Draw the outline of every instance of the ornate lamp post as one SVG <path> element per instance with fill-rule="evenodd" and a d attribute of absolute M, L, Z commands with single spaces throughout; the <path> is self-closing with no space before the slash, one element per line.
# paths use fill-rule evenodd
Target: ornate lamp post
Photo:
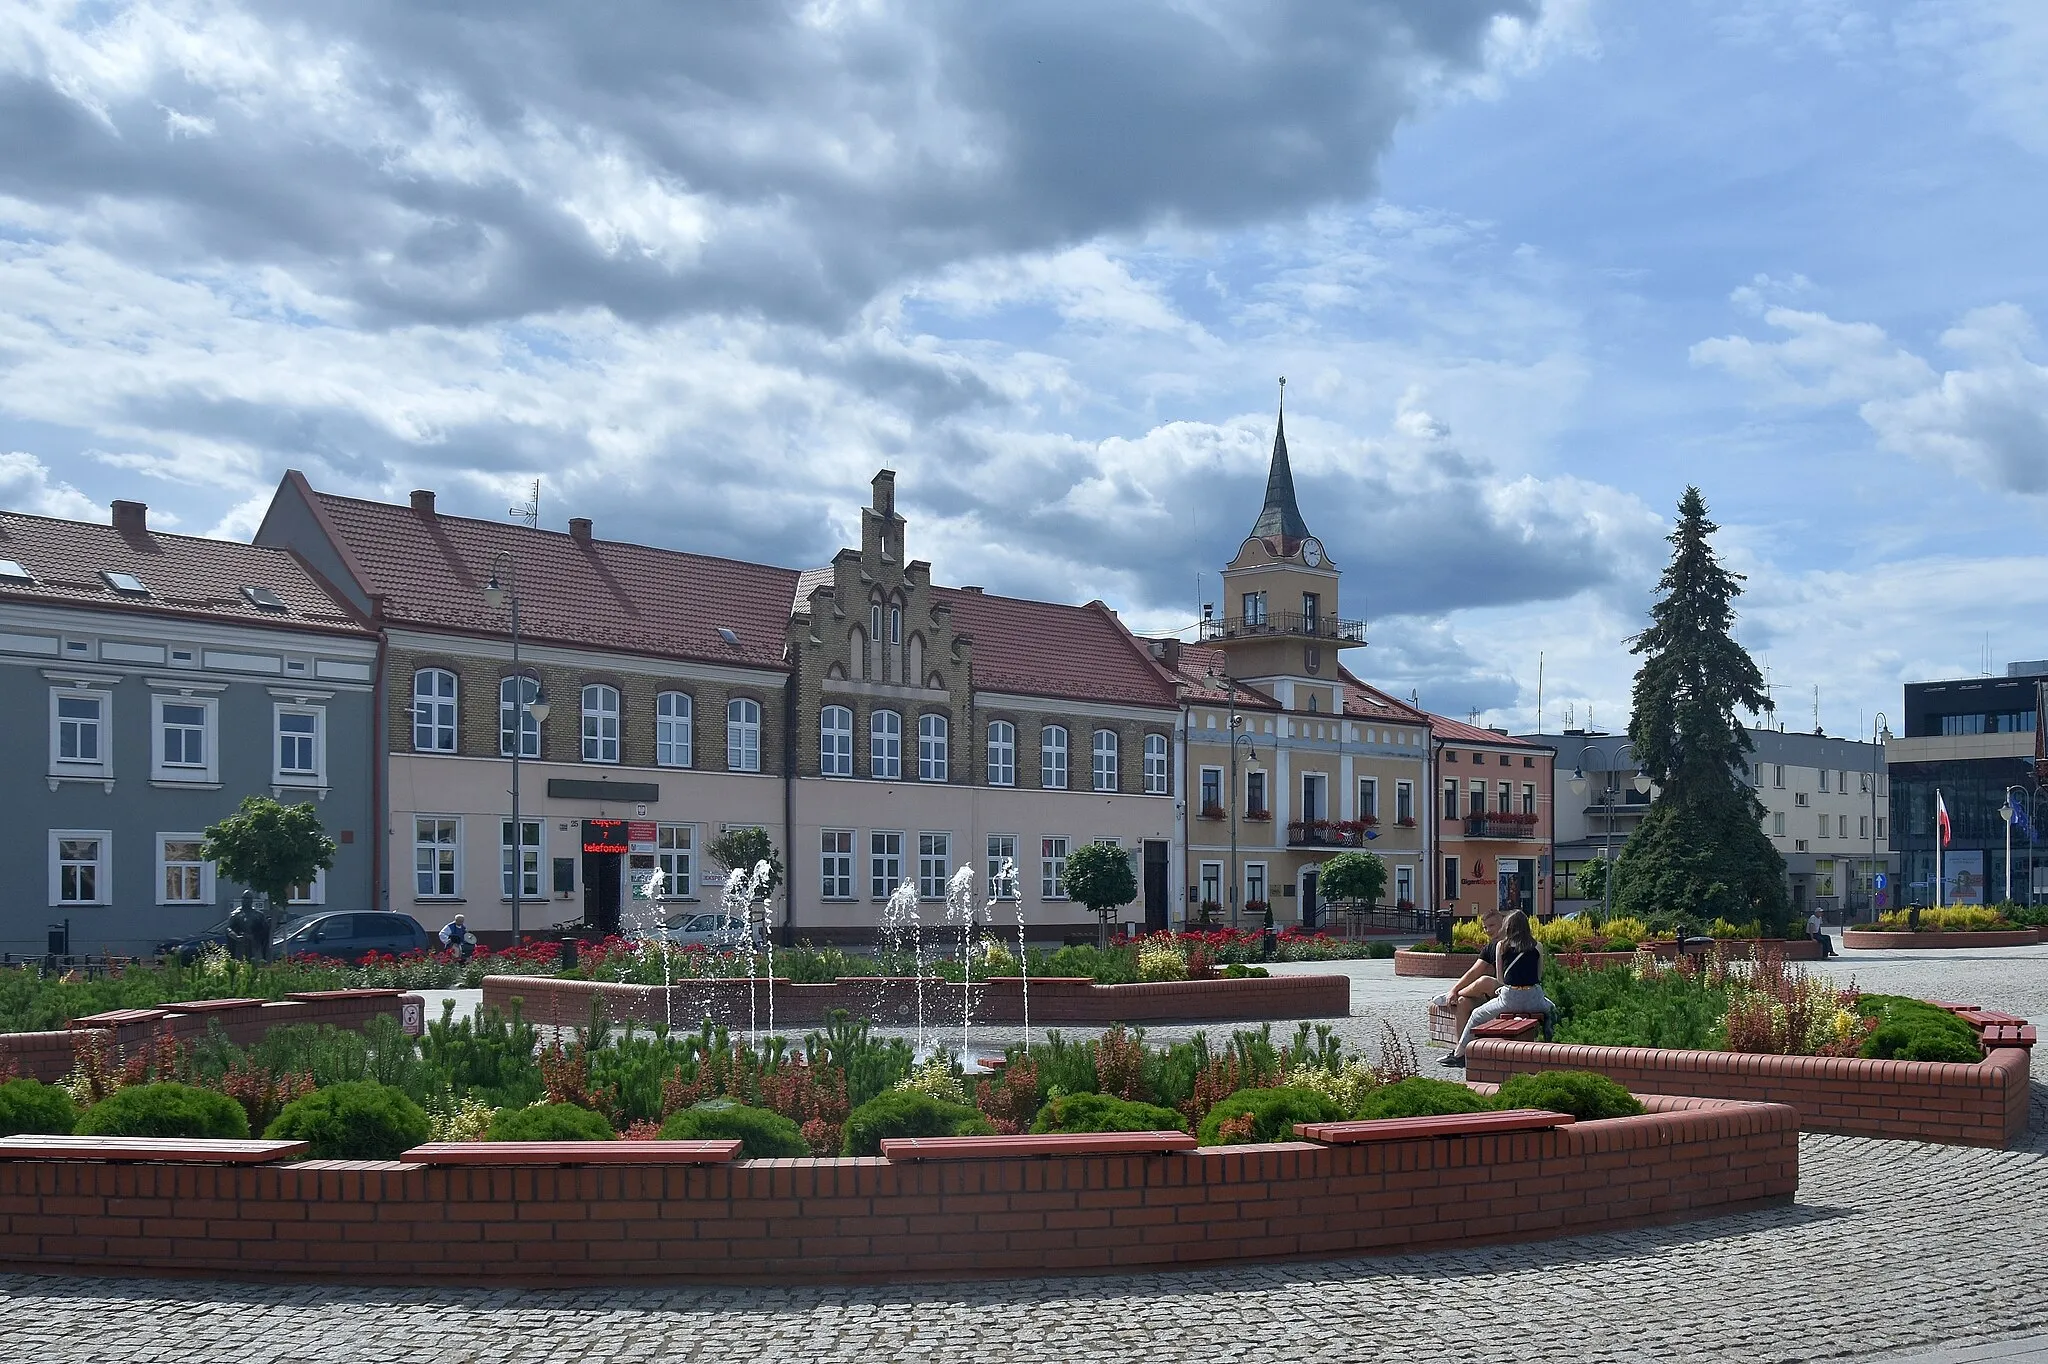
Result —
<path fill-rule="evenodd" d="M 508 552 L 499 550 L 494 557 L 492 573 L 481 593 L 488 608 L 495 611 L 509 607 L 513 686 L 510 799 L 511 803 L 512 844 L 511 929 L 514 946 L 521 937 L 521 912 L 524 893 L 524 842 L 520 798 L 520 765 L 524 743 L 524 716 L 531 715 L 536 725 L 536 737 L 550 710 L 535 678 L 534 694 L 530 702 L 525 695 L 526 676 L 520 661 L 520 600 L 516 561 Z M 510 582 L 509 588 L 500 583 L 500 568 Z M 505 708 L 501 699 L 499 711 L 502 729 Z"/>
<path fill-rule="evenodd" d="M 1873 877 L 1881 869 L 1878 864 L 1878 841 L 1877 790 L 1879 782 L 1879 758 L 1888 729 L 1888 719 L 1884 712 L 1878 712 L 1873 721 L 1873 741 L 1871 783 L 1871 856 Z M 1873 922 L 1877 919 L 1876 895 L 1873 887 L 1869 905 L 1870 917 Z"/>

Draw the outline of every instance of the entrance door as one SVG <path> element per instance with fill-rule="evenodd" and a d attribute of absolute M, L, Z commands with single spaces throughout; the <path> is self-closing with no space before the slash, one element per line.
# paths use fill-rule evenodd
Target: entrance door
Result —
<path fill-rule="evenodd" d="M 604 936 L 616 935 L 620 930 L 622 901 L 622 872 L 623 856 L 618 853 L 602 853 L 586 852 L 583 857 L 584 903 L 584 922 L 590 930 Z"/>
<path fill-rule="evenodd" d="M 1301 924 L 1304 930 L 1313 931 L 1317 928 L 1320 916 L 1320 904 L 1317 891 L 1319 876 L 1319 870 L 1311 868 L 1302 873 L 1300 888 Z"/>
<path fill-rule="evenodd" d="M 1808 889 L 1805 877 L 1794 877 L 1792 881 L 1792 916 L 1799 924 L 1799 931 L 1803 931 L 1803 926 L 1808 912 L 1807 907 Z"/>
<path fill-rule="evenodd" d="M 1143 882 L 1147 930 L 1153 932 L 1165 931 L 1168 927 L 1168 860 L 1169 844 L 1162 840 L 1147 840 L 1144 844 Z"/>

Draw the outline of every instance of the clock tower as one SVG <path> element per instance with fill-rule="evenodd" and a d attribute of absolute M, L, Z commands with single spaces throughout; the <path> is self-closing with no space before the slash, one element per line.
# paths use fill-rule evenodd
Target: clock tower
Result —
<path fill-rule="evenodd" d="M 1284 434 L 1284 402 L 1277 423 L 1263 507 L 1234 559 L 1223 571 L 1224 599 L 1217 617 L 1202 622 L 1202 641 L 1223 651 L 1227 675 L 1258 687 L 1290 710 L 1314 710 L 1331 713 L 1339 709 L 1337 651 L 1365 644 L 1363 621 L 1342 619 L 1338 613 L 1339 571 L 1305 523 L 1298 506 Z"/>

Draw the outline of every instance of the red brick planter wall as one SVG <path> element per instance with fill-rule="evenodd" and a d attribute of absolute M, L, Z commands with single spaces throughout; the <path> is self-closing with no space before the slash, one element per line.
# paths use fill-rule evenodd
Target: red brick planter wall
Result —
<path fill-rule="evenodd" d="M 1395 975 L 1408 977 L 1456 979 L 1478 958 L 1474 953 L 1437 953 L 1398 949 L 1395 954 Z M 1777 952 L 1785 961 L 1812 961 L 1821 959 L 1821 944 L 1810 939 L 1770 940 L 1728 939 L 1717 941 L 1735 957 L 1747 958 L 1766 950 Z M 1634 958 L 1633 952 L 1588 952 L 1552 954 L 1569 957 L 1586 966 L 1628 965 Z M 1651 944 L 1652 955 L 1668 960 L 1677 954 L 1672 943 Z M 1703 946 L 1687 950 L 1703 953 L 1708 949 Z"/>
<path fill-rule="evenodd" d="M 1160 1155 L 1004 1158 L 893 1165 L 884 1160 L 780 1160 L 707 1167 L 417 1168 L 386 1162 L 309 1162 L 293 1166 L 235 1167 L 0 1161 L 0 1263 L 31 1269 L 511 1285 L 680 1280 L 900 1279 L 1105 1272 L 1517 1241 L 1708 1216 L 1791 1201 L 1798 1183 L 1796 1118 L 1782 1105 L 1704 1105 L 1530 1133 L 1415 1139 L 1337 1148 L 1299 1142 Z"/>
<path fill-rule="evenodd" d="M 1407 949 L 1397 949 L 1394 955 L 1394 974 L 1400 977 L 1458 979 L 1478 958 L 1476 953 L 1452 953 L 1418 952 Z"/>
<path fill-rule="evenodd" d="M 167 1023 L 175 1039 L 188 1043 L 201 1039 L 216 1025 L 231 1043 L 246 1046 L 262 1038 L 274 1027 L 296 1024 L 326 1024 L 358 1031 L 377 1015 L 399 1019 L 407 1002 L 423 1007 L 421 997 L 392 989 L 319 992 L 293 996 L 281 1001 L 205 1001 L 149 1009 L 127 1010 L 76 1020 L 64 1032 L 0 1033 L 0 1072 L 12 1063 L 23 1076 L 47 1081 L 61 1080 L 73 1070 L 75 1045 L 94 1036 L 125 1048 L 157 1039 Z"/>
<path fill-rule="evenodd" d="M 1803 1130 L 1986 1147 L 2008 1147 L 2026 1132 L 2029 1112 L 2029 1057 L 2023 1048 L 1999 1048 L 1977 1064 L 1801 1057 L 1477 1039 L 1467 1048 L 1467 1075 L 1472 1081 L 1499 1082 L 1517 1074 L 1561 1069 L 1598 1071 L 1639 1094 L 1696 1096 L 1786 1104 L 1796 1108 Z"/>
<path fill-rule="evenodd" d="M 1345 1017 L 1349 1011 L 1349 977 L 1289 975 L 1250 979 L 1099 985 L 1088 979 L 1044 978 L 1029 981 L 1029 1016 L 1033 1025 L 1256 1021 L 1279 1018 Z M 527 1020 L 563 1027 L 588 1023 L 593 1000 L 602 1000 L 609 1020 L 694 1026 L 706 1016 L 730 1026 L 750 1023 L 749 981 L 724 979 L 693 980 L 666 987 L 518 976 L 489 976 L 483 980 L 483 1003 L 508 1010 L 516 997 Z M 915 978 L 842 978 L 832 983 L 800 984 L 778 979 L 773 990 L 776 1027 L 816 1026 L 834 1009 L 884 1024 L 910 1024 L 916 1017 L 918 990 Z M 1016 1025 L 1024 1019 L 1023 981 L 998 977 L 974 986 L 974 1022 L 980 1025 Z M 926 1022 L 960 1021 L 962 987 L 929 978 L 922 989 Z M 762 1027 L 768 1023 L 766 982 L 753 981 L 751 1019 Z"/>
<path fill-rule="evenodd" d="M 1889 932 L 1860 929 L 1845 929 L 1842 940 L 1845 947 L 1865 950 L 1997 948 L 2036 945 L 2043 940 L 2040 930 L 2029 928 L 2007 931 L 1957 932 Z"/>

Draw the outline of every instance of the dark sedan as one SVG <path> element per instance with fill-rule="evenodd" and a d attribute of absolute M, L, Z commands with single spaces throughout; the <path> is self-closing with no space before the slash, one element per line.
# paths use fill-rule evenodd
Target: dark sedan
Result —
<path fill-rule="evenodd" d="M 354 911 L 311 914 L 294 922 L 273 946 L 273 955 L 278 958 L 307 954 L 340 959 L 354 964 L 373 952 L 397 956 L 439 945 L 436 939 L 411 916 L 399 913 Z"/>

